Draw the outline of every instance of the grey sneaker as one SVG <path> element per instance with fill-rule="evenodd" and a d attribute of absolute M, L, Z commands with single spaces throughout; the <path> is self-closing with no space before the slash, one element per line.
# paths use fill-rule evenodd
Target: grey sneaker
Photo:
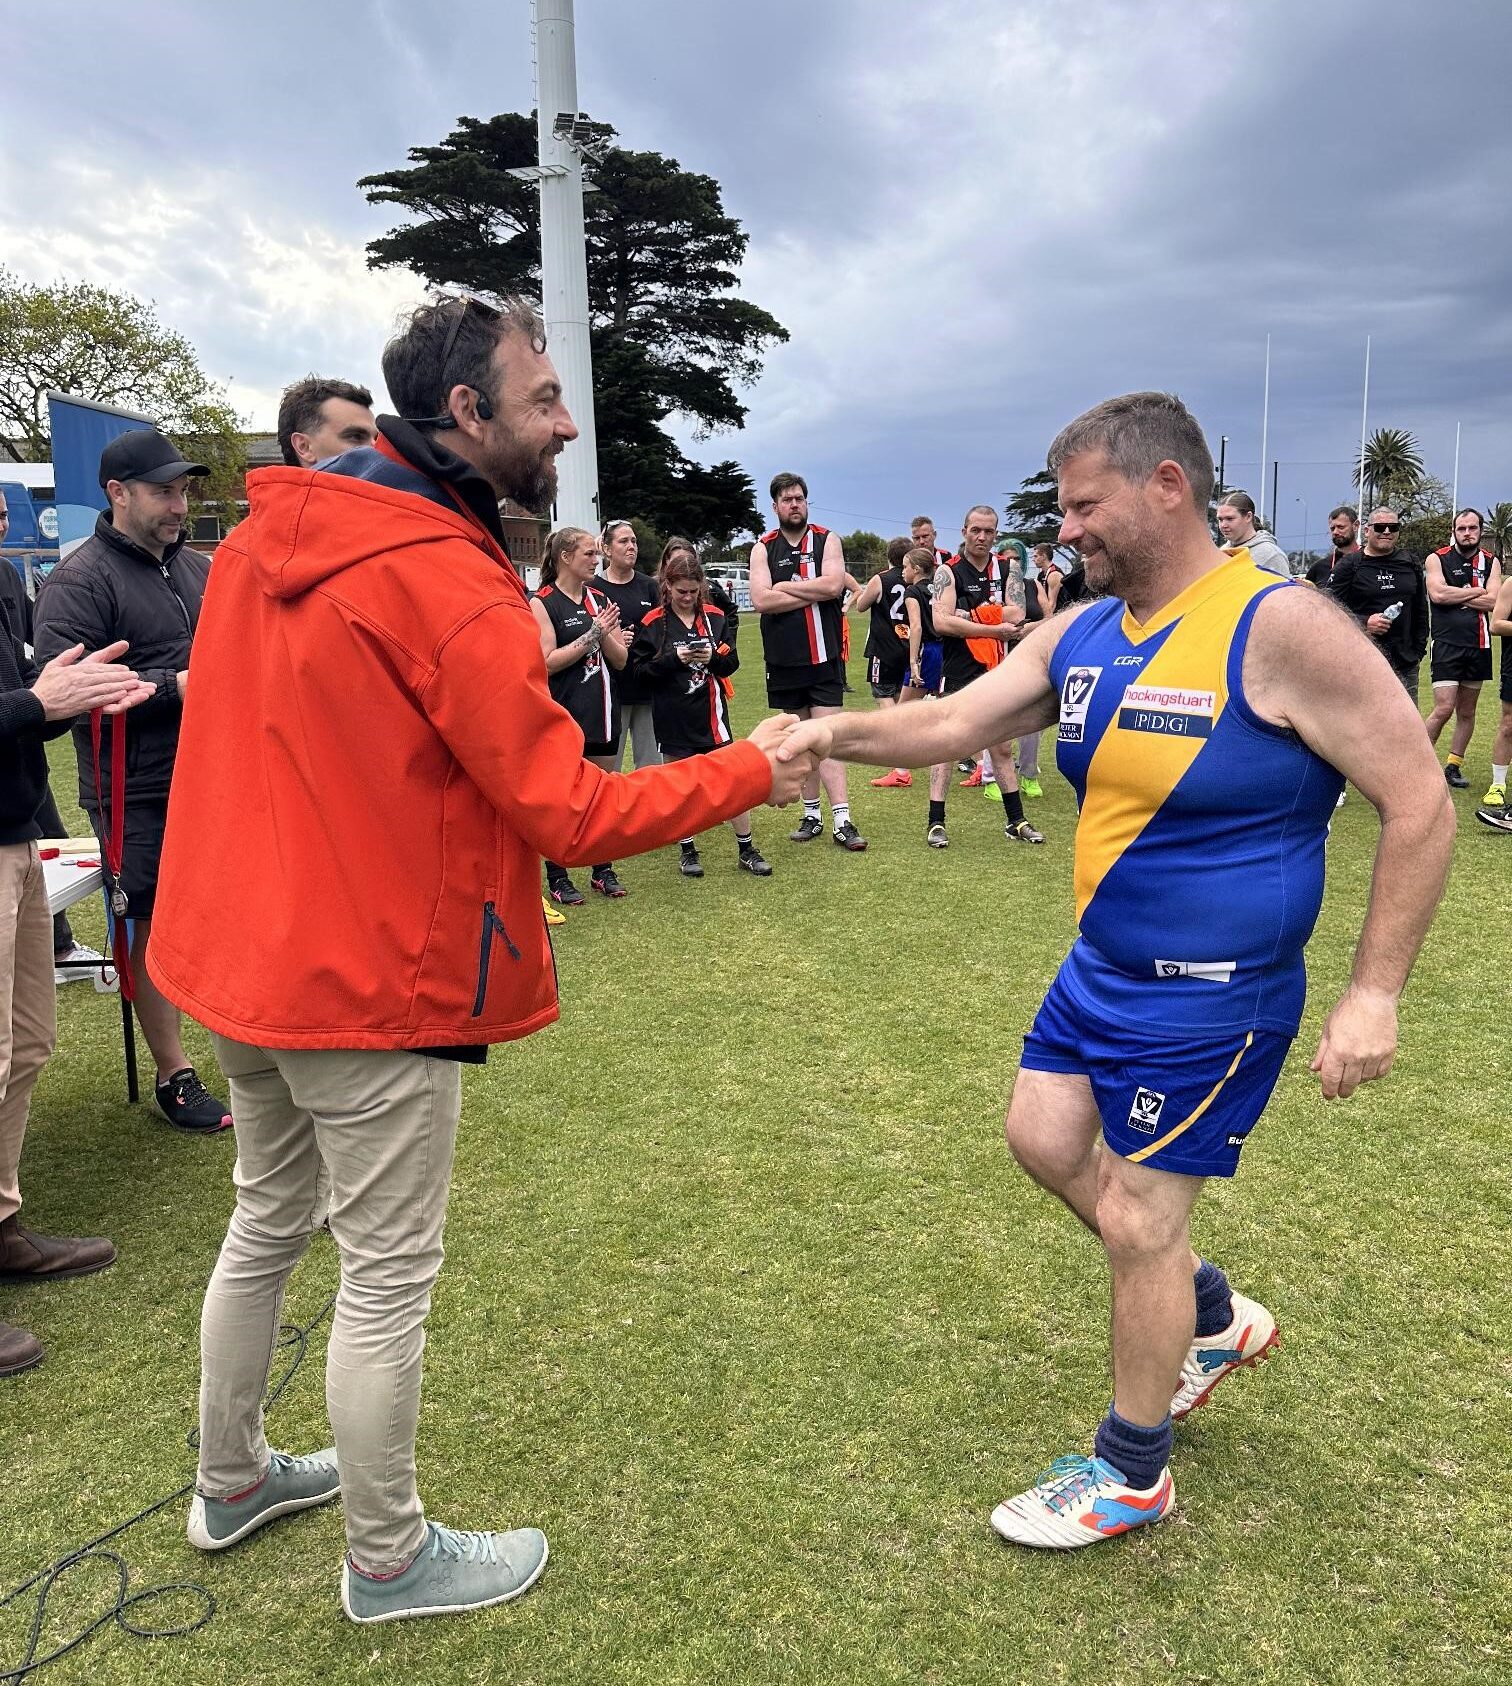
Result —
<path fill-rule="evenodd" d="M 548 1557 L 547 1537 L 537 1528 L 522 1528 L 505 1532 L 463 1531 L 428 1522 L 426 1539 L 412 1562 L 397 1574 L 381 1579 L 356 1571 L 348 1557 L 343 1567 L 342 1602 L 346 1615 L 356 1623 L 369 1623 L 476 1610 L 509 1601 L 528 1591 L 543 1573 Z"/>
<path fill-rule="evenodd" d="M 190 1543 L 204 1552 L 226 1549 L 281 1515 L 323 1504 L 338 1496 L 340 1487 L 334 1447 L 297 1458 L 274 1450 L 266 1477 L 246 1494 L 231 1500 L 195 1495 L 190 1506 L 187 1530 Z"/>

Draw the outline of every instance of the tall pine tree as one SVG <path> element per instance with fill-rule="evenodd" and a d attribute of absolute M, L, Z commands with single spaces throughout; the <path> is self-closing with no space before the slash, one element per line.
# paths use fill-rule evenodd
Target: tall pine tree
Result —
<path fill-rule="evenodd" d="M 699 437 L 742 426 L 746 413 L 735 389 L 756 379 L 768 346 L 789 336 L 771 315 L 733 293 L 749 238 L 737 220 L 725 215 L 718 183 L 660 154 L 612 148 L 591 170 L 584 202 L 601 512 L 607 518 L 642 517 L 657 529 L 719 544 L 735 533 L 760 530 L 754 486 L 733 460 L 703 468 L 680 452 L 664 425 L 675 414 L 692 419 Z M 508 173 L 536 163 L 535 116 L 508 112 L 486 120 L 464 117 L 440 145 L 410 149 L 410 166 L 365 177 L 358 183 L 372 203 L 399 205 L 412 219 L 369 244 L 371 267 L 406 265 L 435 284 L 538 294 L 540 289 L 539 201 L 535 186 Z"/>

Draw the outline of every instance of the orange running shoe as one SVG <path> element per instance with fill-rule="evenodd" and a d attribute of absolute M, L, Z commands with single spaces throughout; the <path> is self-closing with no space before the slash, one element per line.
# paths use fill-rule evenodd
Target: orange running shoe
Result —
<path fill-rule="evenodd" d="M 960 788 L 980 788 L 984 782 L 981 768 L 979 764 L 971 774 L 959 781 Z"/>
<path fill-rule="evenodd" d="M 870 781 L 873 788 L 885 789 L 890 788 L 911 788 L 913 781 L 912 772 L 907 770 L 894 769 L 885 775 Z"/>

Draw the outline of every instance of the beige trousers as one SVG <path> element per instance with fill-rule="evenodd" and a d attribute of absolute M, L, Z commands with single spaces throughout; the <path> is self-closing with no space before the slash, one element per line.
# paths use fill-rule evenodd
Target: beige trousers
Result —
<path fill-rule="evenodd" d="M 328 1184 L 329 1226 L 340 1255 L 341 1279 L 327 1357 L 327 1405 L 337 1453 L 349 1548 L 358 1566 L 380 1574 L 398 1568 L 418 1550 L 426 1534 L 414 1463 L 426 1315 L 443 1255 L 442 1239 L 461 1096 L 460 1065 L 402 1051 L 275 1050 L 253 1047 L 216 1035 L 214 1049 L 230 1085 L 237 1144 L 236 1207 L 209 1285 L 202 1318 L 199 1491 L 226 1498 L 254 1485 L 269 1467 L 261 1404 L 277 1337 L 285 1284 L 320 1220 Z"/>
<path fill-rule="evenodd" d="M 18 1173 L 32 1090 L 56 1042 L 56 996 L 53 966 L 53 928 L 47 905 L 44 875 L 36 843 L 0 845 L 0 1222 L 14 1214 L 21 1206 Z"/>

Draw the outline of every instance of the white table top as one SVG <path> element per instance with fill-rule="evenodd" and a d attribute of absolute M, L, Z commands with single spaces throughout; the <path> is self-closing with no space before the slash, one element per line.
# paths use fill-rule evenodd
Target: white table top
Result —
<path fill-rule="evenodd" d="M 92 856 L 43 860 L 50 915 L 54 915 L 102 889 L 103 874 L 97 854 Z"/>

